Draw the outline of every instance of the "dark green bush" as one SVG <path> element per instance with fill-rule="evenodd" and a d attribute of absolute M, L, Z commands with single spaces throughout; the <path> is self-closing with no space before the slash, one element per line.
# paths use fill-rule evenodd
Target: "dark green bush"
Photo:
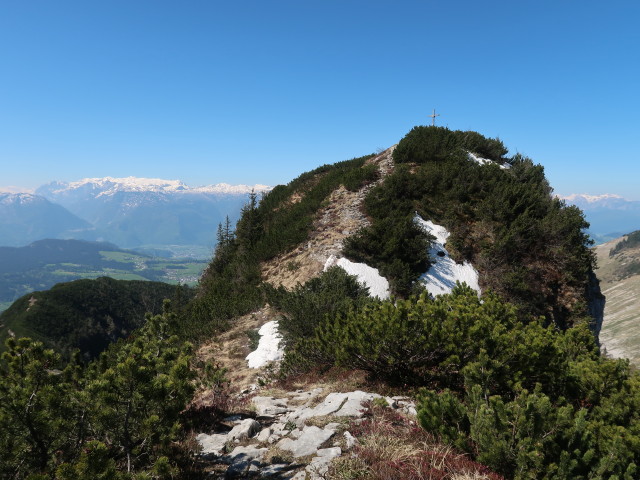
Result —
<path fill-rule="evenodd" d="M 466 158 L 466 152 L 472 152 L 486 158 L 502 163 L 504 156 L 509 152 L 500 140 L 487 138 L 476 132 L 470 131 L 452 131 L 445 127 L 423 126 L 417 126 L 412 129 L 399 143 L 394 151 L 393 158 L 396 163 L 410 162 L 415 163 L 436 162 L 456 158 Z"/>
<path fill-rule="evenodd" d="M 331 267 L 321 275 L 290 291 L 280 287 L 265 286 L 269 303 L 283 313 L 278 325 L 288 344 L 292 345 L 303 339 L 310 338 L 313 334 L 316 328 L 326 320 L 332 319 L 339 314 L 344 314 L 350 310 L 361 310 L 365 304 L 373 302 L 368 295 L 368 289 L 356 281 L 356 277 L 349 275 L 340 267 Z"/>

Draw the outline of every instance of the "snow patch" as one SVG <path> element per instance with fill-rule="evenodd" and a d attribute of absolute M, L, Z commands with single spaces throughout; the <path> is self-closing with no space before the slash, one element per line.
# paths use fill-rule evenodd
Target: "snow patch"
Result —
<path fill-rule="evenodd" d="M 625 200 L 622 196 L 615 194 L 589 195 L 590 194 L 572 194 L 565 196 L 557 195 L 558 198 L 565 200 L 569 202 L 573 202 L 581 200 L 585 201 L 588 203 L 595 203 L 600 201 L 613 199 L 614 200 Z"/>
<path fill-rule="evenodd" d="M 249 354 L 246 358 L 249 368 L 258 368 L 262 367 L 268 363 L 281 360 L 284 355 L 284 350 L 281 341 L 282 337 L 278 330 L 278 321 L 269 321 L 262 326 L 259 330 L 260 339 L 257 349 Z"/>
<path fill-rule="evenodd" d="M 363 263 L 359 263 L 353 262 L 345 258 L 338 258 L 332 255 L 325 261 L 324 269 L 325 271 L 332 266 L 336 265 L 344 269 L 348 274 L 356 276 L 359 282 L 369 288 L 369 295 L 384 300 L 388 299 L 390 295 L 389 283 L 386 278 L 380 275 L 378 269 L 369 266 Z"/>
<path fill-rule="evenodd" d="M 99 178 L 87 178 L 71 183 L 61 182 L 55 182 L 56 189 L 52 189 L 51 193 L 57 194 L 82 188 L 89 188 L 99 192 L 97 196 L 109 196 L 119 192 L 141 192 L 174 193 L 239 194 L 246 194 L 253 191 L 257 193 L 269 191 L 273 187 L 257 184 L 252 186 L 246 185 L 233 185 L 222 183 L 207 186 L 191 187 L 179 180 L 169 180 L 154 178 L 143 178 L 130 176 L 122 178 L 109 177 Z"/>
<path fill-rule="evenodd" d="M 481 165 L 493 164 L 497 164 L 499 165 L 501 169 L 507 169 L 511 168 L 511 165 L 507 164 L 499 164 L 493 160 L 484 158 L 477 155 L 471 152 L 467 152 L 470 160 L 471 160 Z"/>
<path fill-rule="evenodd" d="M 47 202 L 43 197 L 35 195 L 28 193 L 0 193 L 0 204 L 7 205 L 24 205 L 39 202 Z"/>
<path fill-rule="evenodd" d="M 217 183 L 219 184 L 191 188 L 188 192 L 201 193 L 237 194 L 247 194 L 253 191 L 257 193 L 270 191 L 273 187 L 260 184 L 256 184 L 252 186 L 242 184 L 238 185 L 232 185 L 225 183 Z"/>
<path fill-rule="evenodd" d="M 35 191 L 32 189 L 30 189 L 23 187 L 8 185 L 10 186 L 0 186 L 0 193 L 18 194 L 23 193 L 32 193 Z"/>
<path fill-rule="evenodd" d="M 449 253 L 445 247 L 446 241 L 450 234 L 445 227 L 423 219 L 416 214 L 415 219 L 416 223 L 426 232 L 432 235 L 436 238 L 428 252 L 431 265 L 428 271 L 420 277 L 419 281 L 423 283 L 428 292 L 434 296 L 438 295 L 451 293 L 457 282 L 465 283 L 480 295 L 481 291 L 479 284 L 479 280 L 478 273 L 470 262 L 465 261 L 463 264 L 457 264 L 449 255 Z"/>

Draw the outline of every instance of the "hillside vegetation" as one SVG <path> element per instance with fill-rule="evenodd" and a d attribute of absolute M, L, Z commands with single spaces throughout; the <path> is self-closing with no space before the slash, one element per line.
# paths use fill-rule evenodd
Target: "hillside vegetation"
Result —
<path fill-rule="evenodd" d="M 85 358 L 95 358 L 112 343 L 120 338 L 128 336 L 136 329 L 143 325 L 146 313 L 157 314 L 162 313 L 162 306 L 164 298 L 173 298 L 178 305 L 188 302 L 193 294 L 189 287 L 179 287 L 159 282 L 116 280 L 106 277 L 93 280 L 85 279 L 56 285 L 48 291 L 35 292 L 25 295 L 12 304 L 10 308 L 0 315 L 0 338 L 3 342 L 11 334 L 20 337 L 25 336 L 42 341 L 49 347 L 68 357 L 77 348 Z"/>
<path fill-rule="evenodd" d="M 626 361 L 601 358 L 594 336 L 594 323 L 589 314 L 592 260 L 582 212 L 553 199 L 542 168 L 519 154 L 509 158 L 501 142 L 473 132 L 456 132 L 434 127 L 416 127 L 398 145 L 394 152 L 395 167 L 382 172 L 369 156 L 321 167 L 259 198 L 252 194 L 236 226 L 220 225 L 215 256 L 203 276 L 195 299 L 181 310 L 165 306 L 164 314 L 149 317 L 144 327 L 128 341 L 120 341 L 86 367 L 70 363 L 59 376 L 48 374 L 56 356 L 36 343 L 11 340 L 0 364 L 0 447 L 6 453 L 2 473 L 15 479 L 42 472 L 49 478 L 203 478 L 188 457 L 187 432 L 199 415 L 213 411 L 186 406 L 194 387 L 205 384 L 213 391 L 208 398 L 222 398 L 224 375 L 213 358 L 201 366 L 191 355 L 191 341 L 198 344 L 267 302 L 278 311 L 287 349 L 280 375 L 283 381 L 299 376 L 343 369 L 364 371 L 373 384 L 418 398 L 418 425 L 456 451 L 463 452 L 507 478 L 637 479 L 640 457 L 640 379 Z M 272 286 L 261 274 L 264 263 L 307 244 L 329 197 L 339 188 L 365 195 L 362 205 L 368 220 L 344 242 L 342 255 L 371 264 L 387 275 L 396 298 L 385 301 L 370 298 L 356 280 L 336 266 L 292 289 Z M 464 286 L 434 299 L 416 281 L 429 265 L 426 249 L 432 239 L 415 227 L 415 212 L 450 229 L 448 247 L 458 260 L 471 260 L 479 270 L 483 296 Z M 342 478 L 367 478 L 367 458 L 359 458 L 362 468 Z M 45 390 L 31 403 L 29 393 L 37 382 Z M 389 472 L 408 472 L 401 464 L 388 466 Z M 442 472 L 438 478 L 459 478 Z M 405 473 L 402 478 L 425 478 Z"/>
<path fill-rule="evenodd" d="M 34 242 L 24 247 L 0 247 L 0 301 L 9 303 L 32 291 L 49 289 L 58 283 L 84 278 L 93 279 L 104 276 L 122 280 L 149 280 L 168 283 L 195 285 L 207 262 L 188 259 L 168 259 L 154 257 L 123 249 L 106 242 L 94 242 L 75 240 L 46 239 Z"/>

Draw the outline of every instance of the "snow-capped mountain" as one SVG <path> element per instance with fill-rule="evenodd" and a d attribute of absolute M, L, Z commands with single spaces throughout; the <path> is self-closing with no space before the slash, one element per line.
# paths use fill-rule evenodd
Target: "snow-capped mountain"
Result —
<path fill-rule="evenodd" d="M 236 221 L 249 193 L 253 190 L 257 193 L 267 191 L 271 188 L 261 184 L 253 186 L 221 184 L 197 187 L 191 187 L 179 180 L 170 180 L 132 177 L 120 178 L 106 177 L 102 178 L 88 178 L 73 182 L 52 182 L 37 188 L 36 193 L 63 206 L 76 215 L 86 220 L 102 233 L 101 240 L 110 241 L 120 246 L 132 248 L 144 245 L 199 245 L 214 246 L 216 227 L 228 215 L 232 223 Z"/>
<path fill-rule="evenodd" d="M 271 190 L 269 186 L 257 184 L 253 186 L 243 185 L 233 185 L 222 183 L 207 186 L 191 187 L 179 180 L 171 180 L 131 177 L 120 178 L 108 177 L 102 178 L 87 178 L 72 182 L 52 182 L 38 188 L 36 193 L 46 196 L 65 196 L 74 193 L 81 193 L 96 196 L 108 196 L 120 192 L 144 192 L 176 194 L 193 193 L 245 195 L 252 191 L 259 192 Z"/>
<path fill-rule="evenodd" d="M 569 204 L 576 205 L 584 211 L 587 220 L 590 224 L 590 233 L 597 242 L 606 241 L 634 231 L 640 229 L 640 201 L 628 200 L 619 195 L 613 194 L 594 195 L 584 194 L 573 194 L 565 196 L 558 196 Z"/>
<path fill-rule="evenodd" d="M 0 193 L 0 246 L 22 246 L 44 238 L 69 238 L 94 239 L 97 235 L 92 225 L 73 214 L 63 207 L 53 203 L 41 196 L 27 193 Z"/>

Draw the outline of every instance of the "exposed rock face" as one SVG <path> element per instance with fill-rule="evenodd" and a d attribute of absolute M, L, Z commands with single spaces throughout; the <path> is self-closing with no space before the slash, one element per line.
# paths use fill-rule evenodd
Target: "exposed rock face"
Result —
<path fill-rule="evenodd" d="M 309 391 L 290 392 L 286 398 L 258 396 L 251 399 L 260 421 L 249 418 L 243 420 L 235 419 L 236 424 L 229 432 L 201 433 L 196 438 L 201 448 L 200 454 L 203 459 L 218 465 L 227 465 L 224 475 L 217 478 L 244 478 L 265 477 L 285 479 L 323 479 L 332 460 L 353 448 L 358 442 L 346 429 L 344 418 L 361 418 L 366 403 L 376 398 L 384 398 L 391 408 L 395 408 L 411 416 L 415 416 L 415 404 L 406 397 L 382 397 L 378 394 L 359 391 L 343 393 L 331 393 L 322 398 L 322 388 Z M 269 458 L 268 452 L 272 449 L 278 452 L 285 452 L 291 459 L 287 462 L 283 455 L 275 455 Z M 243 443 L 229 452 L 230 447 L 239 442 Z"/>

